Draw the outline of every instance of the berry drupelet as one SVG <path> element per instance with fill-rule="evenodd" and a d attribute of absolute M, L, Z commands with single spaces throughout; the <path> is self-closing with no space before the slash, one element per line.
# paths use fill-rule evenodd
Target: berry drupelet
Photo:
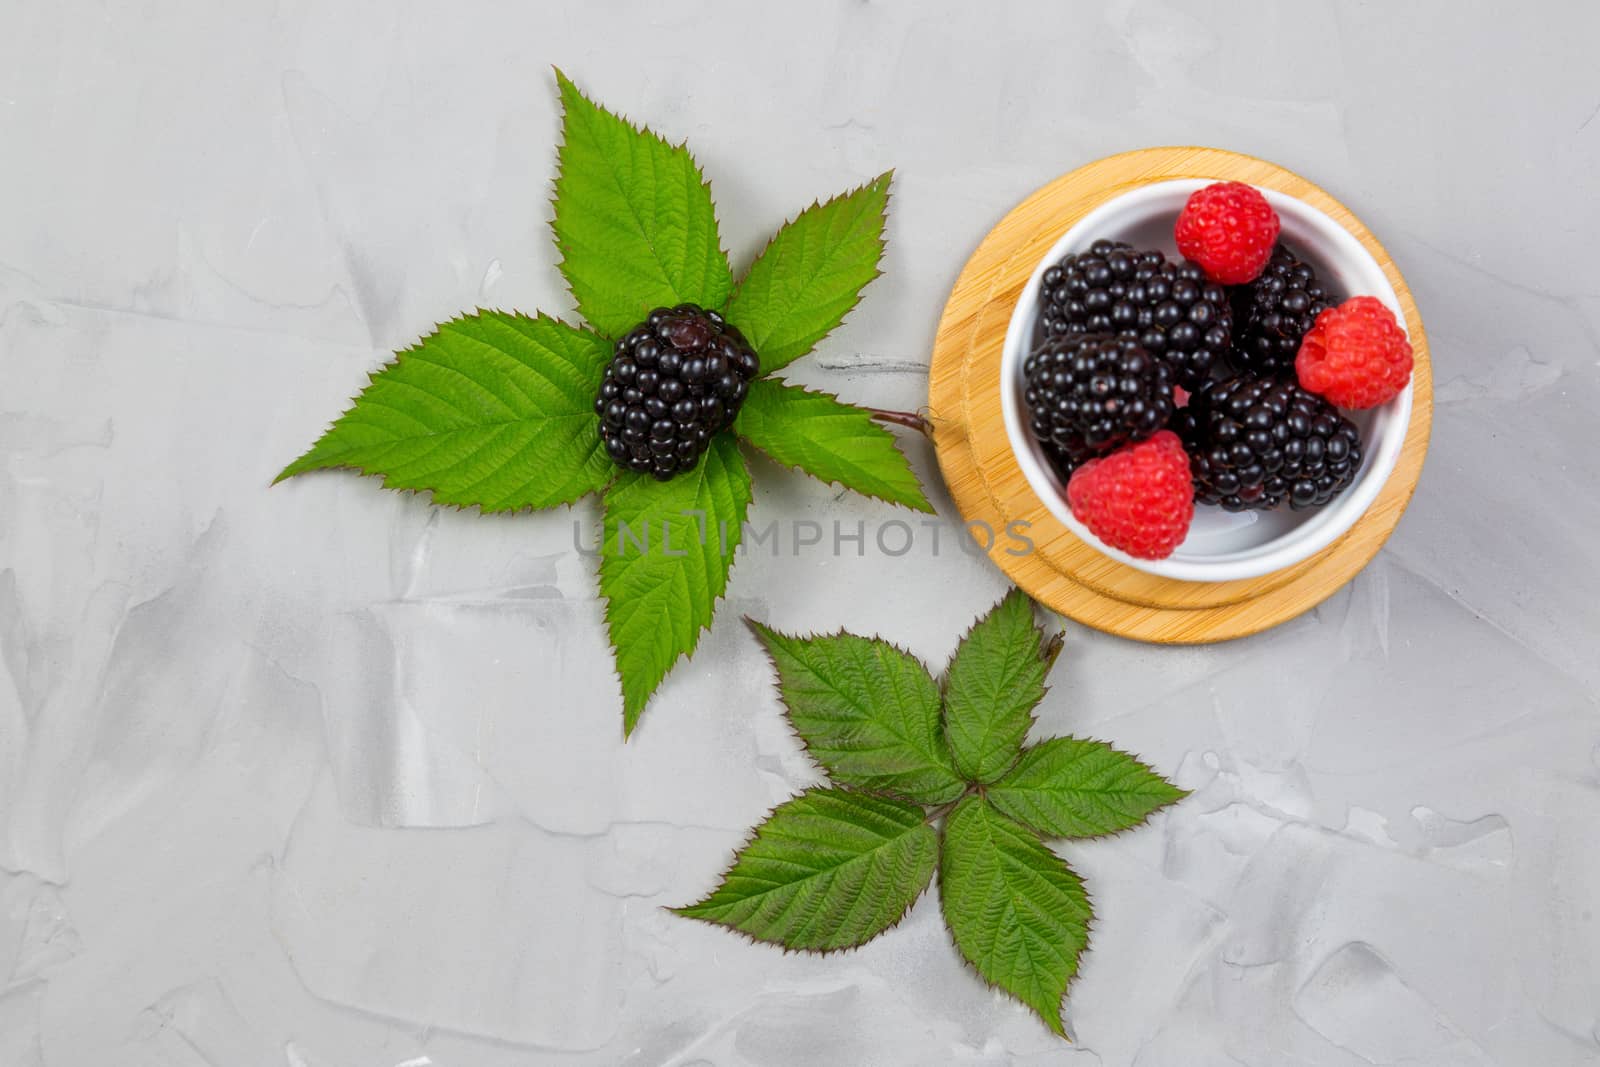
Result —
<path fill-rule="evenodd" d="M 1069 255 L 1046 271 L 1042 281 L 1041 341 L 1076 333 L 1111 333 L 1136 341 L 1150 354 L 1168 363 L 1176 383 L 1192 390 L 1204 383 L 1231 343 L 1232 310 L 1224 288 L 1208 280 L 1200 266 L 1191 262 L 1173 264 L 1159 251 L 1139 251 L 1124 243 L 1098 240 L 1084 253 Z"/>
<path fill-rule="evenodd" d="M 600 417 L 599 436 L 610 457 L 618 466 L 666 480 L 694 467 L 709 445 L 713 435 L 731 425 L 759 368 L 759 358 L 740 332 L 716 312 L 685 304 L 652 311 L 644 322 L 617 341 L 594 408 Z"/>
<path fill-rule="evenodd" d="M 1172 375 L 1167 363 L 1151 356 L 1136 340 L 1107 333 L 1065 335 L 1050 338 L 1024 361 L 1024 396 L 1032 431 L 1064 478 L 1083 460 L 1110 451 L 1125 443 L 1147 438 L 1165 426 L 1174 411 Z"/>
<path fill-rule="evenodd" d="M 1184 442 L 1190 458 L 1197 499 L 1233 511 L 1272 509 L 1287 499 L 1293 510 L 1324 506 L 1350 484 L 1361 465 L 1362 456 L 1358 428 L 1324 400 L 1288 380 L 1243 376 L 1211 383 L 1191 397 L 1189 404 L 1175 416 L 1172 425 Z"/>
<path fill-rule="evenodd" d="M 1293 375 L 1295 359 L 1303 337 L 1311 328 L 1320 313 L 1335 303 L 1313 269 L 1280 243 L 1262 274 L 1252 283 L 1234 289 L 1234 348 L 1229 360 L 1240 370 L 1258 375 Z"/>

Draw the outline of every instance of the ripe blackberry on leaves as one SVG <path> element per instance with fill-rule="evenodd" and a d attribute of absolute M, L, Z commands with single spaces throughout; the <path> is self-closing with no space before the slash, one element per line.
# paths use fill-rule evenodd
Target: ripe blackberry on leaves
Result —
<path fill-rule="evenodd" d="M 712 436 L 732 423 L 759 368 L 759 358 L 740 332 L 717 313 L 691 304 L 653 310 L 644 322 L 618 340 L 594 407 L 600 418 L 599 436 L 616 465 L 665 480 L 693 468 L 708 447 Z"/>
<path fill-rule="evenodd" d="M 1047 270 L 1042 281 L 1041 333 L 1044 339 L 1072 334 L 1108 332 L 1137 341 L 1149 353 L 1169 363 L 1176 383 L 1192 390 L 1209 378 L 1213 364 L 1227 352 L 1231 337 L 1232 311 L 1224 288 L 1208 280 L 1200 266 L 1192 262 L 1173 264 L 1159 251 L 1139 251 L 1124 243 L 1098 240 L 1086 252 L 1069 255 Z"/>
<path fill-rule="evenodd" d="M 1327 402 L 1288 380 L 1242 376 L 1211 383 L 1191 397 L 1189 404 L 1178 412 L 1172 423 L 1188 450 L 1198 500 L 1235 511 L 1272 509 L 1287 499 L 1293 510 L 1322 506 L 1349 486 L 1361 464 L 1360 436 L 1355 426 Z"/>
<path fill-rule="evenodd" d="M 1294 373 L 1294 363 L 1303 337 L 1311 328 L 1319 314 L 1335 303 L 1312 268 L 1281 244 L 1276 247 L 1268 265 L 1255 281 L 1233 290 L 1234 312 L 1234 347 L 1231 360 L 1239 370 L 1259 375 L 1288 375 Z"/>
<path fill-rule="evenodd" d="M 1062 335 L 1048 339 L 1024 361 L 1025 399 L 1033 432 L 1065 476 L 1083 460 L 1110 451 L 1127 442 L 1147 438 L 1165 426 L 1175 409 L 1171 371 L 1165 362 L 1153 357 L 1135 340 L 1106 333 Z"/>

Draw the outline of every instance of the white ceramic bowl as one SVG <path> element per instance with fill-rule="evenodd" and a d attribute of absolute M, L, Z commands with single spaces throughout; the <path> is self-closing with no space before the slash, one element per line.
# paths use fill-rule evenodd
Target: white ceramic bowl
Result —
<path fill-rule="evenodd" d="M 1175 258 L 1174 223 L 1189 195 L 1209 180 L 1180 180 L 1152 183 L 1119 195 L 1090 212 L 1056 241 L 1034 271 L 1010 319 L 1001 361 L 1002 411 L 1010 443 L 1029 485 L 1051 513 L 1082 539 L 1118 561 L 1150 574 L 1181 580 L 1215 582 L 1258 577 L 1303 561 L 1339 539 L 1372 504 L 1400 456 L 1412 405 L 1412 387 L 1378 409 L 1344 413 L 1358 426 L 1363 444 L 1363 463 L 1352 485 L 1321 510 L 1292 511 L 1286 504 L 1272 511 L 1235 513 L 1198 503 L 1189 534 L 1172 556 L 1160 561 L 1138 560 L 1100 542 L 1070 514 L 1064 487 L 1025 424 L 1022 366 L 1032 343 L 1037 320 L 1041 276 L 1066 254 L 1083 251 L 1100 238 L 1124 241 L 1138 248 L 1158 248 Z M 1360 242 L 1324 213 L 1285 194 L 1261 189 L 1282 220 L 1281 241 L 1312 266 L 1336 299 L 1365 294 L 1380 299 L 1406 326 L 1397 298 L 1381 268 Z"/>

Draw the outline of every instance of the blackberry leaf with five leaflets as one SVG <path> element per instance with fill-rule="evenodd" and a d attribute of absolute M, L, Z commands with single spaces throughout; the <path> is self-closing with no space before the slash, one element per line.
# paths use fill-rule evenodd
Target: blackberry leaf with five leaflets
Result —
<path fill-rule="evenodd" d="M 918 659 L 887 642 L 844 633 L 806 638 L 784 635 L 752 621 L 750 625 L 767 650 L 777 671 L 780 691 L 791 723 L 811 755 L 837 783 L 931 804 L 945 803 L 960 795 L 965 786 L 953 767 L 940 724 L 940 699 L 937 684 Z"/>
<path fill-rule="evenodd" d="M 728 319 L 738 325 L 759 352 L 765 374 L 775 372 L 812 350 L 815 344 L 837 327 L 858 301 L 862 289 L 879 274 L 878 265 L 884 249 L 883 232 L 892 172 L 886 172 L 864 186 L 808 208 L 780 229 L 740 282 L 727 308 Z"/>
<path fill-rule="evenodd" d="M 556 71 L 564 113 L 555 190 L 553 231 L 562 257 L 560 268 L 586 321 L 607 336 L 618 337 L 639 323 L 651 308 L 687 302 L 716 310 L 726 303 L 733 281 L 726 253 L 722 250 L 709 186 L 685 145 L 673 146 L 649 130 L 637 127 L 588 100 L 564 74 Z"/>
<path fill-rule="evenodd" d="M 710 626 L 716 601 L 722 597 L 751 496 L 751 482 L 746 464 L 733 438 L 725 434 L 714 437 L 707 453 L 693 470 L 665 483 L 634 472 L 622 473 L 606 492 L 599 585 L 606 602 L 606 620 L 622 683 L 624 699 L 624 733 L 631 733 L 652 693 L 678 658 L 692 652 L 702 632 Z"/>
<path fill-rule="evenodd" d="M 894 436 L 861 409 L 841 402 L 831 395 L 768 379 L 754 381 L 734 426 L 738 436 L 783 465 L 798 468 L 821 481 L 839 484 L 856 492 L 932 514 L 933 510 L 915 477 L 896 447 Z"/>
<path fill-rule="evenodd" d="M 1079 957 L 1087 945 L 1092 910 L 1082 880 L 1033 833 L 1002 815 L 980 797 L 968 797 L 953 809 L 944 826 L 939 880 L 942 911 L 959 950 L 984 979 L 1013 995 L 1034 1010 L 1058 1034 L 1064 1033 L 1060 1002 L 1077 970 Z"/>
<path fill-rule="evenodd" d="M 944 698 L 946 731 L 957 771 L 968 780 L 989 783 L 1002 774 L 1014 761 L 1032 721 L 1032 710 L 1043 697 L 1048 647 L 1042 632 L 1035 623 L 1030 599 L 1015 588 L 963 638 L 945 675 Z"/>
<path fill-rule="evenodd" d="M 827 951 L 861 945 L 899 921 L 927 886 L 937 861 L 938 839 L 919 806 L 902 801 L 823 787 L 811 790 L 778 806 L 735 858 L 721 885 L 700 903 L 672 910 L 681 915 L 728 926 L 754 939 L 797 949 Z"/>
<path fill-rule="evenodd" d="M 1056 1033 L 1065 1035 L 1061 1003 L 1088 941 L 1092 909 L 1082 881 L 1040 836 L 1094 836 L 1134 827 L 1153 811 L 1186 795 L 1135 759 L 1097 741 L 1059 738 L 1019 750 L 1061 643 L 1043 638 L 1028 598 L 1014 589 L 964 636 L 940 689 L 919 661 L 883 640 L 844 633 L 817 637 L 785 636 L 751 620 L 750 627 L 772 656 L 787 717 L 811 754 L 842 788 L 813 789 L 777 808 L 735 859 L 722 884 L 699 903 L 675 910 L 792 949 L 829 950 L 858 945 L 897 922 L 924 889 L 937 854 L 943 916 L 960 952 L 984 979 L 1025 1003 Z"/>
<path fill-rule="evenodd" d="M 609 343 L 592 333 L 542 316 L 536 318 L 496 311 L 483 311 L 443 323 L 376 373 L 351 406 L 308 452 L 278 474 L 276 481 L 316 469 L 347 468 L 382 477 L 387 488 L 431 491 L 435 502 L 496 512 L 568 504 L 606 485 L 614 471 L 595 434 L 599 422 L 591 406 L 609 355 Z"/>
<path fill-rule="evenodd" d="M 803 212 L 778 232 L 745 277 L 736 296 L 708 184 L 689 152 L 597 105 L 557 70 L 562 116 L 552 227 L 564 276 L 588 328 L 498 311 L 483 311 L 444 323 L 385 367 L 313 447 L 277 478 L 340 466 L 383 477 L 385 487 L 432 492 L 435 502 L 492 511 L 545 508 L 604 492 L 600 587 L 623 697 L 627 733 L 677 658 L 692 653 L 722 594 L 751 496 L 750 478 L 732 425 L 758 373 L 774 371 L 804 354 L 841 321 L 879 269 L 890 175 Z M 770 382 L 738 431 L 778 460 L 865 493 L 931 512 L 906 459 L 868 413 L 826 396 Z"/>
<path fill-rule="evenodd" d="M 1099 741 L 1067 737 L 1050 739 L 1024 750 L 1015 767 L 987 789 L 988 800 L 999 811 L 1049 837 L 1083 838 L 1109 834 L 1139 826 L 1155 811 L 1187 796 L 1136 758 Z"/>

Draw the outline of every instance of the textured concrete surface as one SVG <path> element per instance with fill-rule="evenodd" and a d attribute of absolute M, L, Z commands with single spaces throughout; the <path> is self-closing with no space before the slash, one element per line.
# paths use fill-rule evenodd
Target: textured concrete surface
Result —
<path fill-rule="evenodd" d="M 1600 173 L 1600 9 L 1591 4 L 1071 3 L 565 4 L 10 0 L 0 23 L 0 1065 L 226 1067 L 996 1065 L 1570 1067 L 1600 1063 L 1600 580 L 1596 564 Z M 796 376 L 881 406 L 918 407 L 937 314 L 966 254 L 1009 206 L 1054 175 L 1115 150 L 1166 142 L 1215 144 L 1271 158 L 1324 184 L 1375 228 L 1407 273 L 1431 333 L 1439 391 L 1432 455 L 1413 507 L 1376 563 L 1315 613 L 1256 639 L 1197 650 L 1139 647 L 1072 626 L 1039 731 L 1092 733 L 1144 754 L 1196 794 L 1140 834 L 1063 850 L 1091 881 L 1102 920 L 1068 1007 L 1073 1047 L 963 971 L 927 897 L 898 931 L 861 951 L 821 960 L 784 955 L 661 911 L 702 891 L 762 811 L 815 777 L 785 729 L 740 611 L 789 627 L 883 631 L 937 662 L 1005 583 L 944 529 L 918 528 L 911 553 L 882 554 L 871 534 L 895 512 L 761 466 L 754 518 L 867 524 L 868 542 L 744 557 L 704 651 L 674 676 L 626 749 L 589 564 L 572 546 L 593 510 L 483 520 L 336 475 L 265 488 L 392 348 L 475 303 L 568 313 L 545 224 L 556 123 L 552 62 L 608 103 L 694 144 L 718 192 L 724 237 L 742 264 L 789 212 L 896 166 L 887 270 L 855 317 Z M 908 442 L 921 473 L 936 476 L 926 446 Z"/>

